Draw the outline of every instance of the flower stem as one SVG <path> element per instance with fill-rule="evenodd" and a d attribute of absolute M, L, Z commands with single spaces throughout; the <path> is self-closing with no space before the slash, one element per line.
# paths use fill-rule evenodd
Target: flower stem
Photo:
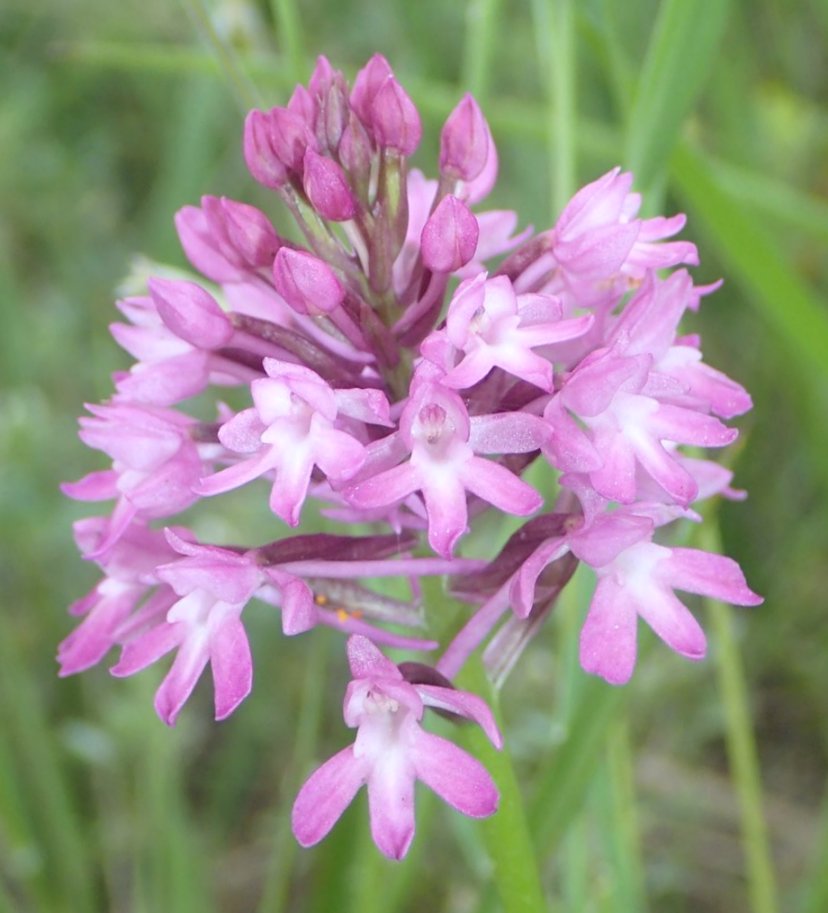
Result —
<path fill-rule="evenodd" d="M 725 716 L 727 752 L 741 811 L 741 826 L 751 912 L 756 913 L 775 913 L 779 910 L 775 876 L 762 804 L 762 790 L 756 744 L 752 728 L 745 674 L 735 634 L 732 609 L 717 600 L 704 599 L 717 647 L 716 660 L 718 681 Z M 701 548 L 718 554 L 722 548 L 714 517 L 709 517 L 699 535 Z"/>
<path fill-rule="evenodd" d="M 463 734 L 468 747 L 488 769 L 498 786 L 500 793 L 500 805 L 495 815 L 481 822 L 483 837 L 493 863 L 495 881 L 504 913 L 545 913 L 547 907 L 536 862 L 536 853 L 532 844 L 522 796 L 513 764 L 507 748 L 497 751 L 478 727 L 468 727 Z M 458 677 L 460 687 L 473 691 L 487 700 L 500 724 L 501 720 L 497 694 L 491 686 L 479 657 L 475 656 L 468 661 Z"/>
<path fill-rule="evenodd" d="M 302 690 L 302 703 L 297 717 L 298 721 L 291 771 L 286 779 L 285 796 L 292 797 L 305 775 L 317 745 L 327 685 L 326 671 L 330 649 L 331 638 L 324 632 L 316 631 L 310 641 L 306 668 Z M 293 864 L 297 853 L 297 846 L 291 834 L 291 821 L 289 811 L 282 808 L 277 816 L 271 857 L 259 907 L 260 913 L 279 913 L 286 909 Z"/>

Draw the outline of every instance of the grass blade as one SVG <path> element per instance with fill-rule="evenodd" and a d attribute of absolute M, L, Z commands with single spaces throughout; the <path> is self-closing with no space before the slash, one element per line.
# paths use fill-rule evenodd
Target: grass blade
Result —
<path fill-rule="evenodd" d="M 646 192 L 656 181 L 665 168 L 685 117 L 692 109 L 709 75 L 727 24 L 730 6 L 728 0 L 665 0 L 660 7 L 639 79 L 627 130 L 626 161 L 636 176 L 637 184 Z"/>

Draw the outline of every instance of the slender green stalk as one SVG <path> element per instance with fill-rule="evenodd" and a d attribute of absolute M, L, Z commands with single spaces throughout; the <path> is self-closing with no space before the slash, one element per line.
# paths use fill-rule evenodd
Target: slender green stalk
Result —
<path fill-rule="evenodd" d="M 574 5 L 572 0 L 546 0 L 552 7 L 551 61 L 550 66 L 552 83 L 550 99 L 552 107 L 551 123 L 555 126 L 552 147 L 554 167 L 553 176 L 553 204 L 555 214 L 561 211 L 576 189 L 576 120 L 575 85 L 576 49 L 574 19 Z"/>
<path fill-rule="evenodd" d="M 547 907 L 536 862 L 536 855 L 530 835 L 522 795 L 508 749 L 496 750 L 478 727 L 468 727 L 464 732 L 464 738 L 471 751 L 487 768 L 497 784 L 500 792 L 500 804 L 497 813 L 479 824 L 493 864 L 495 884 L 505 913 L 546 913 Z M 500 725 L 501 720 L 497 695 L 489 682 L 479 657 L 472 657 L 459 675 L 459 685 L 482 696 L 488 701 Z"/>
<path fill-rule="evenodd" d="M 751 913 L 775 913 L 779 910 L 775 875 L 763 810 L 761 782 L 756 744 L 753 732 L 745 674 L 735 634 L 731 608 L 718 601 L 704 599 L 716 645 L 716 669 L 725 717 L 725 734 L 730 767 L 740 806 L 742 839 L 745 857 Z M 717 553 L 722 550 L 714 518 L 709 517 L 698 535 L 702 549 Z"/>
<path fill-rule="evenodd" d="M 824 863 L 828 856 L 828 789 L 826 789 L 822 803 L 820 834 L 816 842 L 816 847 L 812 855 L 813 862 L 811 875 L 803 886 L 803 894 L 800 909 L 801 913 L 823 913 L 828 907 L 828 866 Z"/>
<path fill-rule="evenodd" d="M 480 104 L 484 106 L 489 87 L 489 80 L 492 69 L 491 64 L 497 26 L 497 16 L 499 8 L 499 0 L 469 0 L 466 9 L 466 27 L 461 74 L 462 85 L 474 95 Z"/>
<path fill-rule="evenodd" d="M 553 218 L 558 214 L 574 192 L 576 184 L 575 46 L 574 9 L 571 0 L 533 0 L 532 9 L 535 26 L 536 49 L 541 82 L 543 86 L 547 111 L 543 118 L 545 128 L 552 187 L 551 205 Z"/>
<path fill-rule="evenodd" d="M 306 76 L 304 70 L 306 57 L 298 7 L 294 0 L 270 0 L 270 6 L 288 61 L 288 70 L 293 81 L 302 82 Z"/>
<path fill-rule="evenodd" d="M 330 639 L 325 631 L 316 631 L 312 637 L 302 690 L 302 700 L 297 717 L 298 722 L 291 771 L 285 779 L 285 793 L 288 798 L 296 792 L 314 756 L 318 742 L 328 678 L 326 672 L 330 650 Z M 272 852 L 259 909 L 261 913 L 282 913 L 286 908 L 289 895 L 290 879 L 297 851 L 297 847 L 291 832 L 290 816 L 283 808 L 277 816 Z"/>
<path fill-rule="evenodd" d="M 616 910 L 631 913 L 645 913 L 647 908 L 643 862 L 641 856 L 641 842 L 635 791 L 633 762 L 628 720 L 626 708 L 622 708 L 618 718 L 610 728 L 607 744 L 606 778 L 599 784 L 602 788 L 608 826 L 606 831 L 612 868 L 613 896 Z"/>
<path fill-rule="evenodd" d="M 660 5 L 641 72 L 628 124 L 626 162 L 635 174 L 639 186 L 646 194 L 666 168 L 684 119 L 692 110 L 709 76 L 724 35 L 730 9 L 730 0 L 665 0 Z"/>
<path fill-rule="evenodd" d="M 219 34 L 202 0 L 180 0 L 199 29 L 219 64 L 228 82 L 233 88 L 241 107 L 245 110 L 260 106 L 261 103 L 257 89 L 249 79 L 240 65 L 238 57 L 233 49 Z"/>

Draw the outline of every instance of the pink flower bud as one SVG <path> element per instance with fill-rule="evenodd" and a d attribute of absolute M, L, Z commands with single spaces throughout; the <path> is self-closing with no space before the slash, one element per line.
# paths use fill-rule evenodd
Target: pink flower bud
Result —
<path fill-rule="evenodd" d="M 371 124 L 373 117 L 371 108 L 375 97 L 381 87 L 389 77 L 393 78 L 393 72 L 387 60 L 380 54 L 375 54 L 357 74 L 355 79 L 350 98 L 351 106 L 366 126 Z"/>
<path fill-rule="evenodd" d="M 267 114 L 258 110 L 251 110 L 247 116 L 244 127 L 243 150 L 247 167 L 254 178 L 263 185 L 273 189 L 281 187 L 287 181 L 287 173 L 284 165 L 274 151 L 271 142 L 271 134 Z"/>
<path fill-rule="evenodd" d="M 378 89 L 371 105 L 371 121 L 370 126 L 375 140 L 379 146 L 396 150 L 406 156 L 413 154 L 419 144 L 422 133 L 421 121 L 417 110 L 411 99 L 393 76 L 389 76 Z"/>
<path fill-rule="evenodd" d="M 301 174 L 303 160 L 306 149 L 315 144 L 314 137 L 308 124 L 303 115 L 296 111 L 285 108 L 276 107 L 271 110 L 269 117 L 271 144 L 274 151 L 282 163 L 289 169 Z"/>
<path fill-rule="evenodd" d="M 302 314 L 311 314 L 328 313 L 340 305 L 344 298 L 345 292 L 333 271 L 321 260 L 306 252 L 283 247 L 278 252 L 273 267 L 273 272 L 276 289 L 294 310 Z"/>
<path fill-rule="evenodd" d="M 288 102 L 287 109 L 308 124 L 313 124 L 317 114 L 317 106 L 313 95 L 303 86 L 297 85 L 292 94 Z"/>
<path fill-rule="evenodd" d="M 281 241 L 267 217 L 255 207 L 222 197 L 220 203 L 227 239 L 244 262 L 254 268 L 269 266 L 281 245 Z"/>
<path fill-rule="evenodd" d="M 312 96 L 318 98 L 324 96 L 327 92 L 330 86 L 341 74 L 333 68 L 327 58 L 323 54 L 317 57 L 316 65 L 308 83 L 308 87 Z"/>
<path fill-rule="evenodd" d="M 468 208 L 454 195 L 445 195 L 426 223 L 421 236 L 421 249 L 423 262 L 427 268 L 434 272 L 447 273 L 455 271 L 470 261 L 475 253 L 479 236 L 479 228 L 477 220 Z"/>
<path fill-rule="evenodd" d="M 338 148 L 339 160 L 351 176 L 357 180 L 368 180 L 371 168 L 372 152 L 371 140 L 359 120 L 352 114 L 350 119 L 343 131 Z"/>
<path fill-rule="evenodd" d="M 197 284 L 182 280 L 171 280 L 154 277 L 149 280 L 149 290 L 160 317 L 168 328 L 179 337 L 199 348 L 214 349 L 227 344 L 234 333 L 229 319 L 212 296 Z"/>
<path fill-rule="evenodd" d="M 440 166 L 441 173 L 469 182 L 479 176 L 486 164 L 489 154 L 489 131 L 484 117 L 474 98 L 470 94 L 466 94 L 449 116 L 444 125 L 441 133 Z"/>
<path fill-rule="evenodd" d="M 312 205 L 323 218 L 333 221 L 345 221 L 353 218 L 357 211 L 357 203 L 348 183 L 347 177 L 340 166 L 331 159 L 324 157 L 308 146 L 304 158 L 304 189 Z"/>

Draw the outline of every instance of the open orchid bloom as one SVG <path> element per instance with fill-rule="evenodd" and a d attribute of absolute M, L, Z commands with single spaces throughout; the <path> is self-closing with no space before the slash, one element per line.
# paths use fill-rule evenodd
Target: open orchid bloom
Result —
<path fill-rule="evenodd" d="M 324 838 L 363 785 L 367 786 L 372 836 L 378 848 L 391 859 L 402 859 L 414 838 L 414 784 L 419 779 L 453 807 L 471 817 L 485 817 L 496 811 L 499 793 L 488 773 L 479 762 L 447 740 L 427 732 L 420 725 L 425 709 L 431 705 L 477 722 L 497 748 L 502 740 L 490 711 L 478 696 L 451 688 L 406 682 L 399 668 L 383 656 L 372 643 L 363 637 L 353 636 L 348 641 L 348 655 L 353 678 L 346 692 L 343 715 L 347 724 L 358 731 L 354 743 L 331 758 L 311 775 L 296 797 L 292 817 L 294 833 L 301 844 L 308 847 Z"/>

